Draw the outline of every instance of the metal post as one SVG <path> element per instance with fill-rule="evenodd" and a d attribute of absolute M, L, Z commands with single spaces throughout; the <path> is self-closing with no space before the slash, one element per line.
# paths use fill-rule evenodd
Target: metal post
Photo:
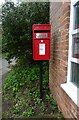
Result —
<path fill-rule="evenodd" d="M 43 88 L 42 84 L 43 80 L 43 69 L 42 60 L 38 62 L 40 62 L 40 99 L 42 99 L 43 95 Z"/>

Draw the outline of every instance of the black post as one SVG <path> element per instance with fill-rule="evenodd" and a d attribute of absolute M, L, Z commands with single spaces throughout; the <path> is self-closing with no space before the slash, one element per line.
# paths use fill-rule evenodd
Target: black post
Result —
<path fill-rule="evenodd" d="M 42 85 L 43 79 L 43 69 L 42 60 L 38 62 L 40 62 L 40 99 L 42 99 L 43 95 L 43 89 Z"/>

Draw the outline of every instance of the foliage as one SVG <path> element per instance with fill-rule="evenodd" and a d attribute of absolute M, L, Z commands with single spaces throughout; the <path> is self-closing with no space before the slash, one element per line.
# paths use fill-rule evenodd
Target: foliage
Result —
<path fill-rule="evenodd" d="M 53 99 L 53 95 L 49 93 L 48 78 L 48 62 L 43 62 L 43 69 L 44 67 L 43 76 L 46 78 L 44 79 L 43 80 L 43 90 L 44 94 L 43 95 L 43 99 L 40 99 L 40 95 L 39 74 L 39 64 L 31 65 L 28 67 L 23 68 L 17 65 L 13 67 L 12 71 L 9 73 L 5 80 L 5 82 L 3 86 L 3 101 L 5 102 L 9 101 L 12 102 L 12 105 L 8 107 L 8 112 L 4 112 L 3 111 L 3 116 L 8 117 L 14 117 L 12 118 L 21 117 L 27 117 L 40 115 L 42 116 L 49 113 L 51 114 L 55 112 L 56 113 L 58 113 L 57 102 Z M 6 113 L 6 115 L 4 114 Z"/>
<path fill-rule="evenodd" d="M 4 53 L 0 54 L 0 56 L 5 57 L 9 54 L 7 53 Z"/>
<path fill-rule="evenodd" d="M 51 108 L 54 112 L 58 110 L 57 107 L 57 101 L 53 99 L 52 100 L 53 96 L 52 94 L 47 95 L 49 94 L 46 94 L 46 100 L 50 101 L 50 102 L 52 106 Z"/>
<path fill-rule="evenodd" d="M 12 90 L 12 93 L 16 93 L 20 91 L 20 88 L 26 86 L 26 85 L 30 87 L 30 83 L 32 83 L 38 79 L 38 76 L 39 68 L 37 68 L 37 64 L 35 69 L 34 65 L 31 65 L 31 67 L 29 67 L 25 68 L 27 67 L 23 68 L 19 67 L 16 65 L 17 66 L 13 68 L 15 69 L 10 72 L 5 80 L 4 89 L 5 91 L 10 90 Z"/>
<path fill-rule="evenodd" d="M 49 2 L 23 2 L 17 6 L 15 6 L 13 2 L 7 2 L 3 5 L 2 10 L 2 20 L 3 34 L 2 39 L 3 37 L 3 50 L 4 52 L 8 52 L 9 54 L 7 56 L 7 60 L 10 61 L 10 59 L 14 57 L 22 63 L 27 63 L 27 61 L 31 61 L 32 59 L 32 25 L 35 24 L 48 24 L 49 22 Z"/>

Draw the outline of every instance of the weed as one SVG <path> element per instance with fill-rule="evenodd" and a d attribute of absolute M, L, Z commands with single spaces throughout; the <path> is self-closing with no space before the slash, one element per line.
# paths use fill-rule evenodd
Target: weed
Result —
<path fill-rule="evenodd" d="M 33 108 L 29 107 L 29 109 L 25 111 L 24 110 L 21 116 L 25 116 L 29 117 L 34 115 Z"/>
<path fill-rule="evenodd" d="M 57 102 L 53 99 L 53 95 L 52 94 L 51 95 L 49 91 L 48 78 L 48 63 L 44 62 L 43 64 L 44 68 L 43 75 L 43 88 L 44 94 L 43 99 L 44 100 L 40 99 L 40 91 L 39 87 L 40 89 L 39 82 L 39 66 L 38 64 L 34 65 L 31 65 L 28 67 L 21 68 L 23 67 L 17 65 L 13 67 L 12 71 L 9 73 L 5 80 L 5 82 L 3 86 L 3 92 L 4 98 L 3 96 L 4 101 L 6 101 L 11 100 L 13 103 L 11 107 L 9 108 L 10 116 L 11 117 L 27 117 L 34 116 L 36 114 L 40 115 L 44 115 L 46 110 L 49 111 L 58 112 L 57 106 Z M 49 104 L 50 102 L 50 106 L 49 108 Z M 9 96 L 6 98 L 4 97 Z M 4 94 L 8 93 L 7 94 L 7 95 Z M 43 102 L 46 101 L 46 103 Z M 36 111 L 37 109 L 38 111 L 38 112 Z M 11 94 L 8 94 L 9 93 Z M 50 110 L 47 110 L 48 109 Z M 7 114 L 8 116 L 8 113 Z"/>
<path fill-rule="evenodd" d="M 40 108 L 43 110 L 41 111 L 45 111 L 46 107 L 47 106 L 43 103 L 45 102 L 42 102 Z"/>

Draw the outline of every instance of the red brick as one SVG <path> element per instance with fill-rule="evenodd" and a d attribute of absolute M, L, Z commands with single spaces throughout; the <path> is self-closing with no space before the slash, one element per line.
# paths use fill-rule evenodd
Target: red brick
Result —
<path fill-rule="evenodd" d="M 50 21 L 52 25 L 52 29 L 51 33 L 52 31 L 51 46 L 51 56 L 49 68 L 49 83 L 50 89 L 52 93 L 53 94 L 55 99 L 57 100 L 59 109 L 61 110 L 65 118 L 71 118 L 69 119 L 73 118 L 73 120 L 74 120 L 74 118 L 78 116 L 79 119 L 79 116 L 77 110 L 77 106 L 75 104 L 66 93 L 60 86 L 60 84 L 62 84 L 66 82 L 67 82 L 67 75 L 68 61 L 68 57 L 69 41 L 69 32 L 70 16 L 70 3 L 68 2 L 64 2 L 61 4 L 62 3 L 51 2 L 50 7 L 51 5 L 50 12 Z"/>

